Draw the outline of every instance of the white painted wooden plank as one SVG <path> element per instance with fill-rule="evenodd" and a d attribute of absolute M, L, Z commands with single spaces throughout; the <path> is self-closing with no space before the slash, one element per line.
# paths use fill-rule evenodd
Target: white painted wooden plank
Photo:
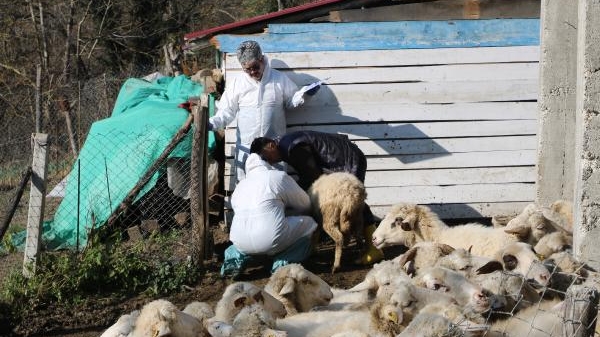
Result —
<path fill-rule="evenodd" d="M 407 155 L 380 157 L 373 157 L 368 159 L 368 165 L 371 170 L 417 169 L 449 168 L 472 167 L 489 167 L 512 166 L 535 165 L 536 161 L 536 150 L 515 150 L 513 151 L 504 151 L 482 152 L 462 153 L 431 155 Z"/>
<path fill-rule="evenodd" d="M 368 171 L 365 180 L 365 186 L 370 187 L 381 187 L 400 186 L 453 185 L 482 184 L 512 183 L 517 182 L 535 182 L 536 175 L 534 166 L 519 166 L 517 167 L 497 167 L 475 168 L 439 169 L 417 170 L 383 171 Z"/>
<path fill-rule="evenodd" d="M 448 48 L 426 49 L 380 50 L 346 51 L 302 52 L 266 53 L 273 67 L 278 69 L 293 68 L 303 69 L 312 68 L 339 67 L 384 66 L 392 66 L 446 64 L 484 63 L 503 62 L 538 62 L 540 57 L 539 46 L 512 46 L 510 47 Z M 232 53 L 227 53 L 225 59 L 225 65 L 226 69 L 240 68 L 236 55 Z"/>
<path fill-rule="evenodd" d="M 537 79 L 539 75 L 539 67 L 537 63 L 500 63 L 439 65 L 400 67 L 364 67 L 351 69 L 345 68 L 336 68 L 301 70 L 295 69 L 283 72 L 299 86 L 308 84 L 320 79 L 324 80 L 328 84 L 377 83 L 408 82 L 420 81 L 425 82 L 448 81 L 462 81 L 466 80 L 477 81 L 490 81 L 524 79 Z M 233 77 L 241 76 L 242 70 L 231 70 L 227 72 L 226 81 L 230 81 Z"/>
<path fill-rule="evenodd" d="M 392 122 L 420 121 L 501 120 L 529 119 L 533 120 L 537 118 L 537 102 L 493 102 L 471 103 L 437 104 L 425 104 L 397 103 L 390 102 L 377 104 L 368 102 L 342 103 L 337 106 L 325 106 L 321 107 L 309 106 L 302 106 L 288 111 L 286 115 L 288 126 L 319 124 L 366 122 L 379 122 L 383 121 Z M 237 127 L 237 119 L 228 126 Z"/>
<path fill-rule="evenodd" d="M 471 218 L 490 217 L 498 215 L 502 215 L 515 216 L 521 212 L 530 202 L 500 202 L 496 203 L 482 203 L 444 204 L 427 204 L 441 219 L 458 219 Z M 371 206 L 372 212 L 378 217 L 383 218 L 388 213 L 392 206 L 390 205 L 383 206 Z"/>
<path fill-rule="evenodd" d="M 408 103 L 400 104 L 392 102 L 381 103 L 363 102 L 347 104 L 343 102 L 338 106 L 325 106 L 321 107 L 309 106 L 302 106 L 287 112 L 287 125 L 310 124 L 366 122 L 373 121 L 405 121 L 464 120 L 500 120 L 537 119 L 537 102 L 531 102 L 495 102 L 440 104 L 414 104 Z"/>
<path fill-rule="evenodd" d="M 456 203 L 434 204 L 423 204 L 429 207 L 443 219 L 467 219 L 492 217 L 498 215 L 511 216 L 515 216 L 521 212 L 527 205 L 534 201 L 528 201 L 524 202 L 498 202 L 492 203 L 488 202 L 482 203 Z M 390 210 L 393 205 L 370 205 L 371 211 L 377 216 L 383 219 Z M 232 213 L 229 198 L 225 198 L 224 211 Z M 393 203 L 406 202 L 402 200 L 398 200 Z"/>
<path fill-rule="evenodd" d="M 535 166 L 517 166 L 515 167 L 498 167 L 443 169 L 413 170 L 383 171 L 368 171 L 366 175 L 365 182 L 365 187 L 415 186 L 438 185 L 457 185 L 480 184 L 511 183 L 534 183 L 536 178 Z M 235 186 L 234 181 L 234 176 L 230 175 L 224 175 L 225 190 L 233 190 Z"/>
<path fill-rule="evenodd" d="M 476 152 L 465 153 L 422 155 L 402 155 L 379 157 L 372 157 L 368 158 L 368 167 L 370 171 L 387 170 L 403 170 L 426 169 L 451 168 L 484 167 L 527 166 L 532 166 L 536 164 L 536 150 L 512 150 L 510 151 Z M 232 167 L 233 159 L 226 159 L 224 170 L 226 175 L 232 174 Z"/>
<path fill-rule="evenodd" d="M 352 140 L 377 139 L 425 139 L 445 137 L 475 137 L 521 135 L 532 135 L 536 134 L 537 128 L 537 120 L 522 120 L 517 122 L 513 121 L 440 122 L 369 124 L 323 125 L 318 127 L 310 126 L 296 126 L 288 128 L 288 131 L 301 130 L 315 130 L 323 132 L 345 134 Z M 234 141 L 235 137 L 235 129 L 225 129 L 225 136 L 228 143 Z"/>
<path fill-rule="evenodd" d="M 354 142 L 366 156 L 377 156 L 405 154 L 450 153 L 462 152 L 485 151 L 512 150 L 537 149 L 537 138 L 533 135 L 525 136 L 485 137 L 453 138 L 396 140 L 360 140 Z M 233 146 L 226 146 L 226 156 L 233 156 Z"/>
<path fill-rule="evenodd" d="M 520 80 L 476 81 L 397 83 L 338 85 L 325 85 L 309 100 L 304 103 L 308 106 L 336 106 L 342 103 L 356 102 L 391 103 L 442 103 L 475 102 L 516 101 L 537 100 L 538 90 L 538 80 Z"/>
<path fill-rule="evenodd" d="M 370 205 L 383 205 L 397 202 L 424 203 L 453 203 L 484 202 L 526 202 L 534 199 L 535 195 L 535 183 L 507 183 L 505 184 L 482 184 L 462 185 L 440 186 L 413 186 L 391 187 L 377 187 L 367 188 L 367 198 L 366 202 Z"/>

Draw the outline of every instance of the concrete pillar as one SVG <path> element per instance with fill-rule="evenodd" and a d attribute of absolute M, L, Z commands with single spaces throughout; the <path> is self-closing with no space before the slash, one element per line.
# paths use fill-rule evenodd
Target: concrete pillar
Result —
<path fill-rule="evenodd" d="M 575 173 L 574 161 L 575 138 L 576 78 L 577 44 L 577 8 L 575 4 L 563 1 L 549 0 L 542 0 L 541 4 L 540 89 L 538 101 L 539 119 L 538 141 L 537 188 L 536 202 L 541 205 L 548 205 L 558 199 L 573 200 Z"/>
<path fill-rule="evenodd" d="M 577 48 L 578 52 L 577 63 L 576 127 L 575 132 L 576 144 L 575 148 L 576 158 L 576 188 L 574 192 L 574 247 L 576 256 L 596 268 L 600 268 L 600 139 L 600 0 L 579 0 L 578 31 Z"/>

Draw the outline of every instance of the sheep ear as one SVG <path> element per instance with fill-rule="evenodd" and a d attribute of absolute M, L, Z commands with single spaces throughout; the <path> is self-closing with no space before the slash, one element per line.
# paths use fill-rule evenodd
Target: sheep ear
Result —
<path fill-rule="evenodd" d="M 263 291 L 260 291 L 256 293 L 253 297 L 254 300 L 258 303 L 264 303 L 264 298 L 262 292 Z"/>
<path fill-rule="evenodd" d="M 412 247 L 398 258 L 398 264 L 403 268 L 408 261 L 413 261 L 415 258 L 417 253 L 418 247 Z"/>
<path fill-rule="evenodd" d="M 454 247 L 451 246 L 446 244 L 440 244 L 440 249 L 443 255 L 448 255 L 454 251 L 455 250 Z"/>
<path fill-rule="evenodd" d="M 367 280 L 365 280 L 361 282 L 348 290 L 348 291 L 353 292 L 358 292 L 366 290 L 369 290 L 373 288 L 372 283 Z"/>
<path fill-rule="evenodd" d="M 243 307 L 246 303 L 247 299 L 247 297 L 242 295 L 243 296 L 238 297 L 233 301 L 234 305 L 234 307 L 239 308 Z"/>
<path fill-rule="evenodd" d="M 494 272 L 494 271 L 503 270 L 503 265 L 498 261 L 494 260 L 487 263 L 478 269 L 476 271 L 477 274 L 488 274 Z"/>
<path fill-rule="evenodd" d="M 279 293 L 279 295 L 284 296 L 290 294 L 294 292 L 295 284 L 295 283 L 291 278 L 287 278 L 284 284 L 280 290 Z"/>
<path fill-rule="evenodd" d="M 528 227 L 514 227 L 516 228 L 504 229 L 505 233 L 518 235 L 518 237 L 522 239 L 526 237 L 530 228 Z"/>

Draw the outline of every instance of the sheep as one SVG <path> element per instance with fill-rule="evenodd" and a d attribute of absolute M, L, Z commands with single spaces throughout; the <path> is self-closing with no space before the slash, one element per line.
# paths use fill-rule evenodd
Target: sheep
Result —
<path fill-rule="evenodd" d="M 182 311 L 183 312 L 192 316 L 201 321 L 205 320 L 205 319 L 213 317 L 215 314 L 213 308 L 209 304 L 205 302 L 193 301 L 186 305 Z"/>
<path fill-rule="evenodd" d="M 573 211 L 573 203 L 569 201 L 563 200 L 556 200 L 551 204 L 549 208 L 556 216 L 555 221 L 560 225 L 568 232 L 572 234 L 573 232 L 573 224 L 574 220 Z"/>
<path fill-rule="evenodd" d="M 566 232 L 566 230 L 554 221 L 552 219 L 553 217 L 549 216 L 547 210 L 531 202 L 519 215 L 509 221 L 505 227 L 505 232 L 516 235 L 520 241 L 535 245 L 543 236 L 557 231 Z"/>
<path fill-rule="evenodd" d="M 347 243 L 351 234 L 353 233 L 358 243 L 364 242 L 364 235 L 363 231 L 364 225 L 363 215 L 364 205 L 367 196 L 365 188 L 363 184 L 358 178 L 351 174 L 346 172 L 335 172 L 328 174 L 323 174 L 312 184 L 308 191 L 311 201 L 314 218 L 320 223 L 322 223 L 323 229 L 335 242 L 335 252 L 334 261 L 331 272 L 335 273 L 340 267 L 343 246 Z"/>
<path fill-rule="evenodd" d="M 417 315 L 397 337 L 437 337 L 441 336 L 446 337 L 460 337 L 465 336 L 464 331 L 454 324 L 447 318 L 441 315 L 433 313 L 422 313 Z"/>
<path fill-rule="evenodd" d="M 455 249 L 449 245 L 430 241 L 418 242 L 403 254 L 393 259 L 396 261 L 402 266 L 403 266 L 407 274 L 414 276 L 421 269 L 434 266 L 438 261 L 439 259 L 452 253 Z"/>
<path fill-rule="evenodd" d="M 586 280 L 589 276 L 589 267 L 585 265 L 585 263 L 580 262 L 568 251 L 562 251 L 551 255 L 542 262 L 544 264 L 551 274 L 551 288 L 546 292 L 552 296 L 557 296 L 563 299 L 568 287 L 574 284 L 579 284 Z"/>
<path fill-rule="evenodd" d="M 517 237 L 511 234 L 505 233 L 503 228 L 494 228 L 475 223 L 471 223 L 452 227 L 447 226 L 429 207 L 415 204 L 399 204 L 394 206 L 381 222 L 373 234 L 373 245 L 378 248 L 394 245 L 404 245 L 410 248 L 418 242 L 427 241 L 433 241 L 449 245 L 455 248 L 463 248 L 467 249 L 472 246 L 471 251 L 476 255 L 487 257 L 493 257 L 495 252 L 507 244 L 518 241 Z"/>
<path fill-rule="evenodd" d="M 253 284 L 248 282 L 236 282 L 229 285 L 225 290 L 221 298 L 217 303 L 215 309 L 215 315 L 208 320 L 212 321 L 219 321 L 227 323 L 232 323 L 233 319 L 244 307 L 255 303 L 259 303 L 264 306 L 267 311 L 275 318 L 286 316 L 286 309 L 282 303 L 268 292 Z"/>
<path fill-rule="evenodd" d="M 126 337 L 131 331 L 134 325 L 135 321 L 139 315 L 140 311 L 139 310 L 135 310 L 130 313 L 120 316 L 118 320 L 114 324 L 104 331 L 100 337 Z"/>
<path fill-rule="evenodd" d="M 534 251 L 543 259 L 544 257 L 548 257 L 553 254 L 567 250 L 572 249 L 573 242 L 573 238 L 570 234 L 560 231 L 550 233 L 543 236 L 537 243 L 534 247 Z"/>
<path fill-rule="evenodd" d="M 516 337 L 527 336 L 531 337 L 552 336 L 562 336 L 564 303 L 556 300 L 547 300 L 541 302 L 537 305 L 526 308 L 509 318 L 492 323 L 486 336 L 493 337 Z"/>
<path fill-rule="evenodd" d="M 526 280 L 533 280 L 538 286 L 547 286 L 550 280 L 550 274 L 533 250 L 532 246 L 523 242 L 514 242 L 497 251 L 495 256 L 495 260 L 485 265 L 478 269 L 478 273 L 487 273 L 501 269 L 522 275 Z"/>
<path fill-rule="evenodd" d="M 503 271 L 501 263 L 491 259 L 473 255 L 467 250 L 461 248 L 454 251 L 438 260 L 435 266 L 448 268 L 456 271 L 462 274 L 475 283 L 479 285 L 486 291 L 491 292 L 491 308 L 493 313 L 518 310 L 540 300 L 540 296 L 530 284 L 525 281 L 522 275 L 513 274 Z M 495 264 L 498 270 L 489 270 L 485 271 L 481 268 L 489 263 Z"/>
<path fill-rule="evenodd" d="M 202 336 L 204 329 L 200 321 L 190 315 L 178 310 L 176 306 L 167 300 L 159 299 L 148 303 L 142 308 L 139 315 L 135 321 L 133 328 L 129 336 L 132 337 L 160 336 L 183 337 L 193 337 Z"/>
<path fill-rule="evenodd" d="M 207 328 L 212 337 L 284 337 L 288 335 L 283 331 L 274 330 L 275 322 L 274 318 L 266 311 L 262 305 L 258 304 L 253 304 L 243 308 L 236 316 L 231 325 L 220 321 L 214 321 L 209 323 Z"/>
<path fill-rule="evenodd" d="M 489 297 L 490 293 L 486 291 L 480 286 L 471 281 L 461 274 L 453 270 L 441 267 L 431 267 L 422 271 L 413 281 L 417 286 L 421 286 L 430 289 L 447 293 L 451 295 L 459 304 L 474 312 L 481 313 L 489 310 L 491 303 Z"/>
<path fill-rule="evenodd" d="M 279 268 L 272 274 L 264 288 L 265 291 L 282 303 L 288 315 L 293 315 L 299 312 L 305 312 L 316 306 L 323 306 L 328 304 L 333 296 L 330 286 L 318 276 L 307 270 L 301 264 L 292 263 Z"/>
<path fill-rule="evenodd" d="M 302 336 L 311 337 L 328 337 L 341 332 L 346 332 L 355 334 L 359 332 L 365 333 L 369 336 L 394 336 L 400 332 L 403 317 L 402 308 L 396 305 L 385 298 L 378 298 L 374 300 L 356 307 L 352 310 L 326 311 L 313 311 L 301 313 L 292 316 L 277 320 L 276 326 L 278 330 L 283 330 L 287 332 L 289 337 L 298 337 Z"/>

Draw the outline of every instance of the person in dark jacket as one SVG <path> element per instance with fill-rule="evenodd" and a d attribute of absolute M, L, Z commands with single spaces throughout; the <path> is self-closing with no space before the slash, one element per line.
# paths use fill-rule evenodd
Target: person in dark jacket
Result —
<path fill-rule="evenodd" d="M 277 139 L 262 137 L 255 138 L 251 145 L 250 152 L 259 154 L 261 158 L 272 165 L 281 161 L 285 162 L 292 166 L 298 174 L 298 184 L 306 191 L 321 174 L 335 172 L 347 172 L 356 176 L 360 181 L 364 183 L 367 166 L 367 161 L 363 152 L 344 135 L 314 131 L 296 131 L 285 134 Z M 360 264 L 369 264 L 377 262 L 383 259 L 383 253 L 371 244 L 371 237 L 376 227 L 374 223 L 378 222 L 366 203 L 364 216 L 365 224 L 365 236 L 368 249 L 358 262 Z"/>

